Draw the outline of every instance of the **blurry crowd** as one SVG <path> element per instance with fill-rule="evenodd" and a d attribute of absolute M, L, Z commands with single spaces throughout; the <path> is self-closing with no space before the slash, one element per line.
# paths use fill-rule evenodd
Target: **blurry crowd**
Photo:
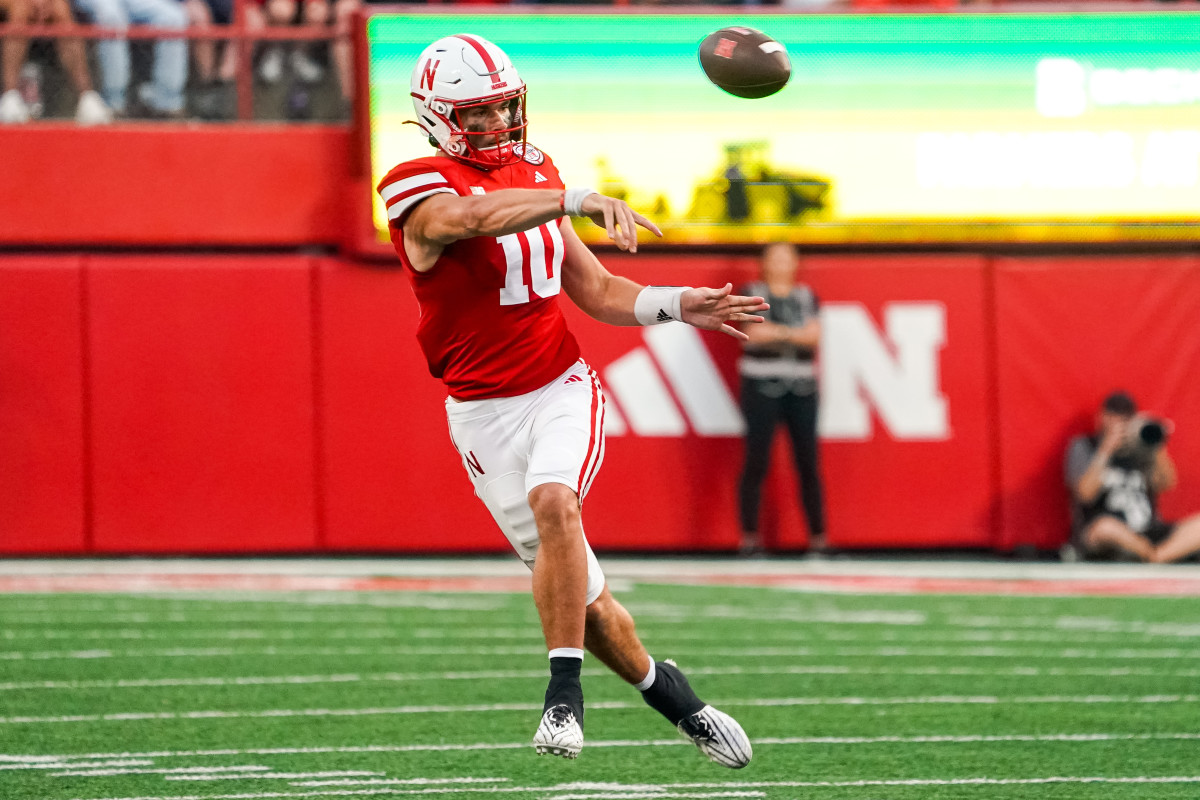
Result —
<path fill-rule="evenodd" d="M 84 39 L 66 36 L 39 39 L 37 30 L 10 30 L 0 42 L 0 124 L 21 124 L 40 117 L 73 117 L 80 125 L 103 125 L 118 119 L 234 119 L 237 115 L 236 80 L 240 59 L 249 55 L 254 76 L 253 117 L 271 119 L 347 119 L 352 95 L 351 20 L 360 0 L 247 0 L 244 6 L 245 29 L 256 38 L 253 45 L 243 48 L 236 39 L 222 38 L 221 29 L 233 23 L 234 0 L 0 0 L 0 19 L 12 26 L 80 23 L 92 26 Z M 130 26 L 143 26 L 147 31 L 198 32 L 198 36 L 131 37 L 126 34 Z"/>

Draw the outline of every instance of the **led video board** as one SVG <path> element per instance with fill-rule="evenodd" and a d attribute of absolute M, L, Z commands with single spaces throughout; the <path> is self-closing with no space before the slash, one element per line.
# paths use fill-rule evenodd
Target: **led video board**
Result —
<path fill-rule="evenodd" d="M 663 227 L 668 243 L 754 243 L 781 239 L 824 244 L 1189 240 L 1200 234 L 1200 13 L 1158 10 L 1148 13 L 1105 13 L 834 15 L 607 13 L 378 14 L 368 18 L 371 160 L 376 181 L 399 161 L 434 153 L 412 120 L 408 78 L 420 51 L 437 38 L 456 33 L 478 33 L 506 50 L 529 87 L 529 141 L 552 156 L 568 185 L 587 185 L 624 198 Z M 775 96 L 750 101 L 727 95 L 706 80 L 696 60 L 697 43 L 716 28 L 738 24 L 754 26 L 786 44 L 794 71 L 790 83 Z M 386 239 L 383 208 L 374 198 L 377 234 Z M 602 231 L 580 224 L 581 236 L 601 242 Z"/>

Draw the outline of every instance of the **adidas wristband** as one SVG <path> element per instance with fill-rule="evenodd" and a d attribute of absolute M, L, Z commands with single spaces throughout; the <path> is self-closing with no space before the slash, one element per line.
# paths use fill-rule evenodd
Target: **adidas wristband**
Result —
<path fill-rule="evenodd" d="M 583 217 L 582 204 L 587 197 L 597 192 L 593 189 L 584 187 L 582 188 L 572 188 L 566 189 L 562 198 L 562 208 L 565 213 L 572 217 Z"/>
<path fill-rule="evenodd" d="M 692 287 L 647 286 L 641 290 L 635 301 L 634 314 L 638 323 L 644 326 L 659 324 L 671 321 L 682 321 L 681 302 L 682 294 Z"/>

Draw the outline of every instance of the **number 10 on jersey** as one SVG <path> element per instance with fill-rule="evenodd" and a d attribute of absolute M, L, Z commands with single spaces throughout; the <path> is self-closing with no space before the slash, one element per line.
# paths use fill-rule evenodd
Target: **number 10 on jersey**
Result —
<path fill-rule="evenodd" d="M 531 301 L 530 288 L 536 298 L 544 299 L 559 294 L 561 284 L 561 270 L 565 249 L 561 233 L 556 220 L 523 232 L 496 237 L 503 250 L 506 261 L 506 275 L 505 286 L 500 291 L 500 305 L 505 306 L 523 304 Z"/>

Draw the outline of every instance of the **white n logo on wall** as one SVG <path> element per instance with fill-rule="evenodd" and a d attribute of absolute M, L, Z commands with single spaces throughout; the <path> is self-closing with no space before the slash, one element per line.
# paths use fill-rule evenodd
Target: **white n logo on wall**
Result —
<path fill-rule="evenodd" d="M 623 435 L 630 431 L 639 436 L 679 437 L 687 433 L 689 420 L 694 433 L 704 436 L 738 436 L 744 433 L 744 424 L 740 410 L 696 330 L 684 324 L 668 324 L 646 328 L 643 332 L 646 348 L 638 348 L 614 361 L 603 372 L 607 396 L 611 401 L 606 408 L 606 431 L 609 436 Z"/>
<path fill-rule="evenodd" d="M 894 438 L 904 440 L 935 440 L 949 438 L 948 403 L 941 390 L 940 355 L 946 339 L 946 308 L 938 302 L 892 303 L 884 307 L 884 333 L 879 331 L 865 307 L 855 303 L 828 303 L 822 309 L 820 437 L 841 440 L 869 440 L 873 436 L 871 407 Z M 697 331 L 687 325 L 669 324 L 643 329 L 645 344 L 613 362 L 602 371 L 607 394 L 606 427 L 609 436 L 627 435 L 681 437 L 691 430 L 701 436 L 732 437 L 744 434 L 744 421 L 739 407 Z"/>
<path fill-rule="evenodd" d="M 855 303 L 828 304 L 822 309 L 821 388 L 820 436 L 831 439 L 867 440 L 873 435 L 869 405 L 874 407 L 882 421 L 896 439 L 943 439 L 949 436 L 947 400 L 940 390 L 939 354 L 946 337 L 946 309 L 941 303 L 926 303 L 892 303 L 884 307 L 885 338 L 880 335 L 866 309 Z"/>

